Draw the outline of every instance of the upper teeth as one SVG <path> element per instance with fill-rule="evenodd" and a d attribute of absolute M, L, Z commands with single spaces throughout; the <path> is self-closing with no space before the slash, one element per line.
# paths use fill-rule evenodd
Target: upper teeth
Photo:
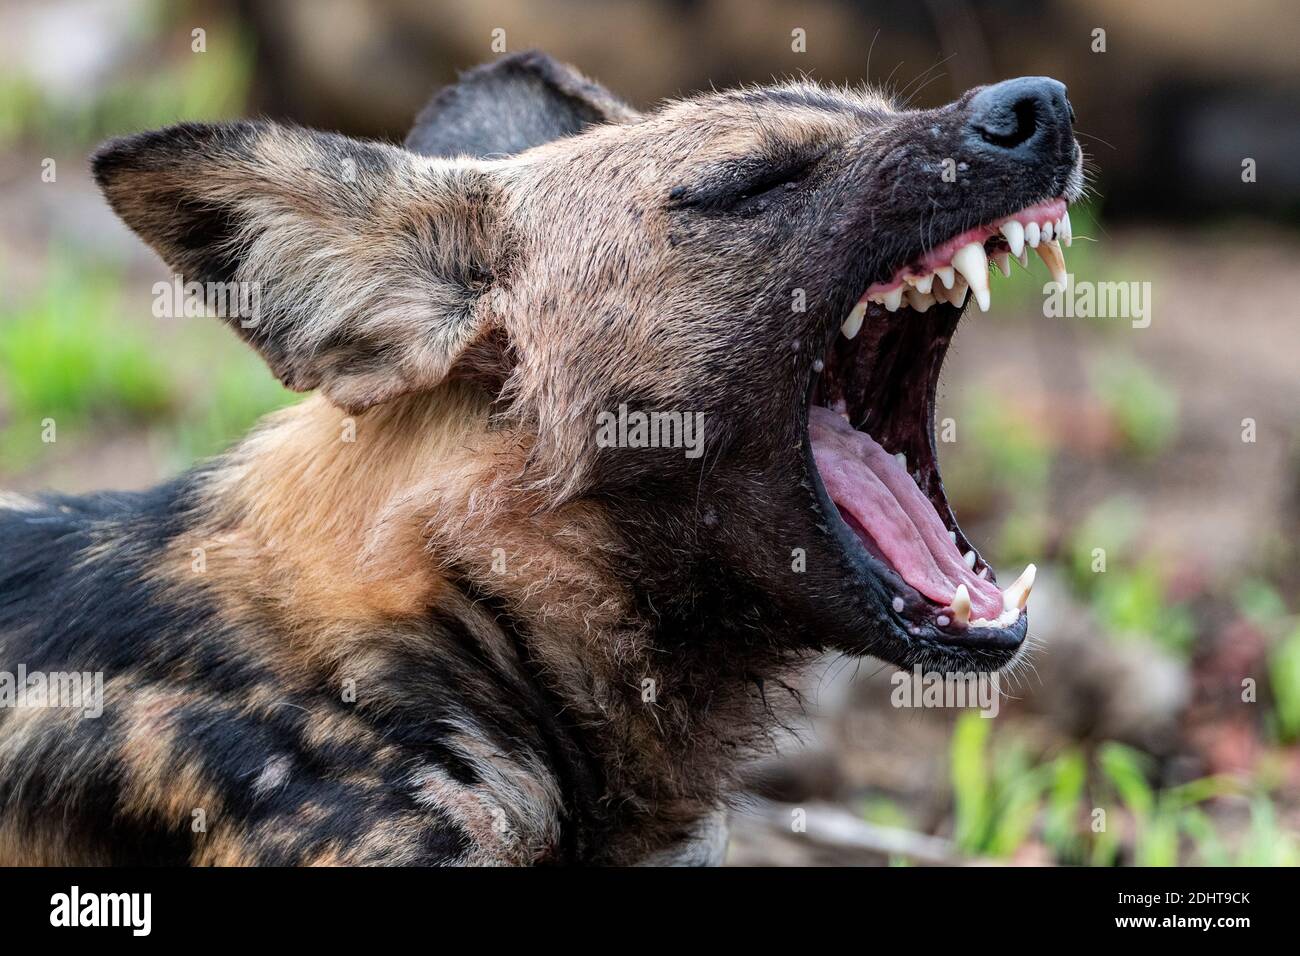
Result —
<path fill-rule="evenodd" d="M 1053 240 L 1044 240 L 1035 250 L 1048 268 L 1054 281 L 1063 286 L 1067 283 L 1067 276 L 1063 254 L 1059 243 Z"/>
<path fill-rule="evenodd" d="M 988 260 L 982 242 L 974 241 L 960 248 L 952 258 L 953 267 L 967 280 L 981 310 L 987 312 L 990 302 Z"/>
<path fill-rule="evenodd" d="M 932 288 L 934 277 L 934 273 L 928 273 L 922 276 L 905 276 L 904 281 L 911 285 L 920 293 L 930 293 Z"/>
<path fill-rule="evenodd" d="M 937 302 L 963 306 L 968 288 L 982 312 L 987 312 L 991 303 L 989 276 L 989 256 L 985 251 L 983 241 L 973 241 L 956 250 L 949 262 L 922 274 L 905 274 L 898 285 L 886 291 L 874 292 L 860 300 L 842 325 L 843 334 L 850 339 L 857 335 L 864 322 L 866 302 L 879 303 L 889 312 L 897 311 L 904 302 L 915 311 L 925 313 Z M 1073 235 L 1067 211 L 1057 220 L 1023 222 L 1011 216 L 997 227 L 1011 252 L 995 251 L 991 257 L 1004 276 L 1010 275 L 1010 259 L 1013 255 L 1023 267 L 1028 265 L 1027 250 L 1032 247 L 1047 266 L 1054 282 L 1065 284 L 1067 277 L 1062 247 L 1071 245 Z"/>
<path fill-rule="evenodd" d="M 1019 221 L 1012 219 L 1002 224 L 1000 230 L 1006 239 L 1013 255 L 1020 257 L 1024 246 L 1025 229 Z"/>

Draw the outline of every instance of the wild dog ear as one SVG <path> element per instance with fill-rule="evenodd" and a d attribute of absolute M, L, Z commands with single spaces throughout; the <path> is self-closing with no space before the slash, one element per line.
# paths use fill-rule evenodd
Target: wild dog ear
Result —
<path fill-rule="evenodd" d="M 537 51 L 528 51 L 504 57 L 466 72 L 456 84 L 438 91 L 420 113 L 404 144 L 408 150 L 431 156 L 470 156 L 509 155 L 579 132 L 594 124 L 634 122 L 640 115 L 600 85 L 589 80 L 573 68 Z"/>
<path fill-rule="evenodd" d="M 499 206 L 492 174 L 473 161 L 452 162 L 424 159 L 395 147 L 261 122 L 187 124 L 109 141 L 92 158 L 93 173 L 114 211 L 190 283 L 238 283 L 231 291 L 254 289 L 255 314 L 224 317 L 263 357 L 286 386 L 300 391 L 320 387 L 328 398 L 352 412 L 439 383 L 466 348 L 487 333 L 480 301 L 490 285 Z"/>

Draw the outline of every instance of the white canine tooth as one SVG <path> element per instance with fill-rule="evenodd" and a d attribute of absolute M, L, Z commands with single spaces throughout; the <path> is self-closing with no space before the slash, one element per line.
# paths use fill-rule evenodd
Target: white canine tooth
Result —
<path fill-rule="evenodd" d="M 973 570 L 976 562 L 976 556 L 973 550 L 968 550 L 963 556 L 963 560 L 969 569 Z"/>
<path fill-rule="evenodd" d="M 1049 240 L 1054 238 L 1054 227 L 1053 222 L 1049 221 L 1042 224 L 1041 229 L 1041 238 L 1044 240 Z"/>
<path fill-rule="evenodd" d="M 993 258 L 1004 277 L 1010 277 L 1010 254 L 1006 252 L 995 252 Z"/>
<path fill-rule="evenodd" d="M 899 452 L 894 455 L 895 459 L 906 472 L 907 469 L 907 461 L 905 453 Z"/>
<path fill-rule="evenodd" d="M 977 575 L 980 579 L 986 580 L 988 576 L 990 567 L 986 566 L 980 570 Z"/>
<path fill-rule="evenodd" d="M 1037 247 L 1041 238 L 1041 233 L 1039 225 L 1034 222 L 1030 222 L 1025 227 L 1025 240 L 1028 246 L 1032 248 Z"/>
<path fill-rule="evenodd" d="M 964 246 L 955 253 L 952 260 L 953 267 L 966 278 L 982 311 L 987 312 L 990 302 L 988 260 L 982 242 L 974 241 Z"/>
<path fill-rule="evenodd" d="M 903 294 L 903 287 L 900 283 L 900 285 L 889 291 L 884 294 L 883 302 L 886 310 L 892 312 L 896 311 L 899 307 L 901 303 Z"/>
<path fill-rule="evenodd" d="M 1023 610 L 1025 607 L 1036 576 L 1036 567 L 1031 562 L 1017 580 L 1003 592 L 1003 603 L 1006 610 L 1016 609 Z"/>
<path fill-rule="evenodd" d="M 1022 268 L 1028 270 L 1028 250 L 1023 247 L 1016 257 L 1016 260 Z"/>
<path fill-rule="evenodd" d="M 955 546 L 957 539 L 956 532 L 951 530 L 948 534 Z"/>
<path fill-rule="evenodd" d="M 1063 214 L 1058 226 L 1057 237 L 1063 246 L 1068 247 L 1072 244 L 1072 229 L 1068 211 Z"/>
<path fill-rule="evenodd" d="M 953 619 L 956 624 L 965 626 L 969 623 L 971 608 L 971 601 L 968 590 L 965 584 L 959 584 L 951 602 L 953 613 Z"/>
<path fill-rule="evenodd" d="M 935 304 L 936 298 L 934 294 L 928 293 L 923 293 L 916 289 L 910 289 L 904 294 L 909 306 L 916 311 L 923 313 L 927 311 Z"/>
<path fill-rule="evenodd" d="M 842 334 L 847 338 L 851 340 L 857 335 L 863 324 L 866 308 L 866 302 L 858 302 L 854 307 L 842 325 Z"/>
<path fill-rule="evenodd" d="M 943 266 L 935 269 L 934 274 L 938 276 L 945 288 L 952 289 L 955 279 L 955 270 L 950 266 Z"/>
<path fill-rule="evenodd" d="M 1018 220 L 1010 219 L 1003 223 L 1001 227 L 1001 232 L 1006 239 L 1013 255 L 1019 257 L 1024 247 L 1025 231 L 1023 226 Z"/>
<path fill-rule="evenodd" d="M 1052 240 L 1048 240 L 1041 243 L 1035 250 L 1039 256 L 1047 266 L 1054 281 L 1063 287 L 1067 281 L 1065 262 L 1059 243 Z"/>

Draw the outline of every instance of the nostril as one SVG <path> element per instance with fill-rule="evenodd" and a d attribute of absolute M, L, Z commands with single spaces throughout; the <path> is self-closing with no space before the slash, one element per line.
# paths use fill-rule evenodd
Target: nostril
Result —
<path fill-rule="evenodd" d="M 982 146 L 1005 150 L 1015 150 L 1027 144 L 1046 143 L 1058 139 L 1057 133 L 1067 132 L 1074 121 L 1064 85 L 1047 77 L 1022 77 L 983 88 L 977 92 L 968 105 L 968 135 Z"/>
<path fill-rule="evenodd" d="M 1008 149 L 1016 147 L 1030 139 L 1037 130 L 1037 118 L 1038 108 L 1037 101 L 1032 98 L 1024 98 L 1014 103 L 1008 108 L 1002 106 L 997 117 L 986 117 L 975 120 L 973 124 L 985 142 Z"/>

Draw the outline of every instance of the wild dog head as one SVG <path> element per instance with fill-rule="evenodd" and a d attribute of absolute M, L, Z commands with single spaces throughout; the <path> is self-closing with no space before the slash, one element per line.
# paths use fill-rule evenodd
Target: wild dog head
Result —
<path fill-rule="evenodd" d="M 564 66 L 528 53 L 473 72 L 429 104 L 403 149 L 267 123 L 190 124 L 110 142 L 94 159 L 95 174 L 116 211 L 189 280 L 259 284 L 258 321 L 232 323 L 290 388 L 317 389 L 353 413 L 470 376 L 493 392 L 499 413 L 529 434 L 528 467 L 519 482 L 557 509 L 580 498 L 603 509 L 631 557 L 619 573 L 663 641 L 693 646 L 836 649 L 955 670 L 1000 668 L 1016 654 L 1025 636 L 1032 569 L 1005 590 L 956 522 L 939 479 L 933 429 L 935 389 L 948 345 L 968 301 L 989 308 L 989 266 L 1035 248 L 1056 275 L 1071 234 L 1066 205 L 1082 193 L 1081 160 L 1064 86 L 1048 78 L 1023 78 L 973 90 L 939 110 L 899 110 L 884 96 L 799 83 L 707 94 L 639 113 Z M 700 426 L 700 443 L 598 441 L 603 423 L 637 413 Z"/>

